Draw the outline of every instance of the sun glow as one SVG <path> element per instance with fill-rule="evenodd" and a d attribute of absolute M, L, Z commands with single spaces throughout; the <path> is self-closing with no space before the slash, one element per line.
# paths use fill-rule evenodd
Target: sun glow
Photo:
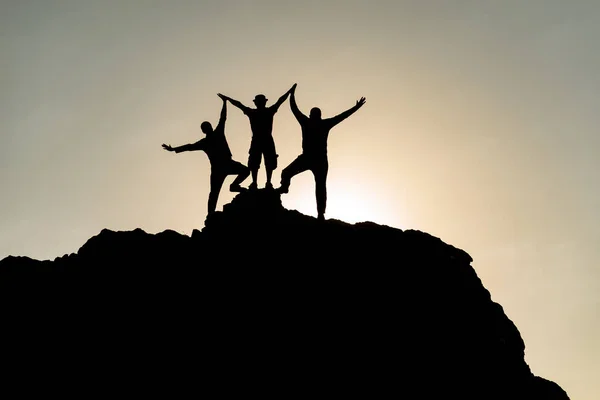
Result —
<path fill-rule="evenodd" d="M 398 224 L 402 220 L 406 223 L 403 211 L 392 207 L 386 202 L 385 197 L 379 196 L 377 192 L 368 187 L 361 187 L 354 183 L 341 181 L 337 182 L 328 182 L 328 194 L 326 214 L 326 219 L 336 219 L 351 223 L 363 222 L 368 221 L 401 228 Z M 282 197 L 284 206 L 289 209 L 296 209 L 304 214 L 316 217 L 317 213 L 314 183 L 309 173 L 308 175 L 294 182 L 291 186 L 289 195 Z"/>

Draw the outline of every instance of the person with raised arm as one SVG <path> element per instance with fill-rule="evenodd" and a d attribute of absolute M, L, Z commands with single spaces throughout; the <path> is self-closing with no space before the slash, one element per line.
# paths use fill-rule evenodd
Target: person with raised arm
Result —
<path fill-rule="evenodd" d="M 227 96 L 220 95 L 227 99 L 233 105 L 242 110 L 244 114 L 248 116 L 251 125 L 252 137 L 249 151 L 248 166 L 252 174 L 252 182 L 249 189 L 257 189 L 257 183 L 258 171 L 261 164 L 261 160 L 264 155 L 264 159 L 266 174 L 266 188 L 271 189 L 273 188 L 271 181 L 273 172 L 277 167 L 277 156 L 274 140 L 272 135 L 274 115 L 290 94 L 291 88 L 272 105 L 268 107 L 266 106 L 268 99 L 262 94 L 255 95 L 254 102 L 257 108 L 251 108 L 246 106 L 240 102 Z"/>
<path fill-rule="evenodd" d="M 324 219 L 327 197 L 326 182 L 328 170 L 327 141 L 331 129 L 354 113 L 364 105 L 366 101 L 365 97 L 361 97 L 353 107 L 331 118 L 323 119 L 321 115 L 321 110 L 316 107 L 312 108 L 308 117 L 301 112 L 298 108 L 295 97 L 296 84 L 291 88 L 290 107 L 301 127 L 302 137 L 302 153 L 283 170 L 281 176 L 281 186 L 276 190 L 280 193 L 288 193 L 291 180 L 294 176 L 308 170 L 312 171 L 315 182 L 315 189 L 318 217 L 319 221 Z"/>
<path fill-rule="evenodd" d="M 227 101 L 224 96 L 219 95 L 223 102 L 219 122 L 214 130 L 210 122 L 204 121 L 201 125 L 201 130 L 207 136 L 196 142 L 175 147 L 163 143 L 162 147 L 168 151 L 178 153 L 188 151 L 192 151 L 201 150 L 205 152 L 209 159 L 211 167 L 210 180 L 210 192 L 208 198 L 208 214 L 215 213 L 218 198 L 221 188 L 225 180 L 228 175 L 238 175 L 230 186 L 230 192 L 240 192 L 246 190 L 239 185 L 250 175 L 248 167 L 232 159 L 232 155 L 225 136 L 225 123 L 227 115 Z"/>

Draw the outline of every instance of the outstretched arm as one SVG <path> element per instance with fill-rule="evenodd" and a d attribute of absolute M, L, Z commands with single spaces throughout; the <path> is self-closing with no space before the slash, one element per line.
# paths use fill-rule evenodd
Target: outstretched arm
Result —
<path fill-rule="evenodd" d="M 172 146 L 166 144 L 162 144 L 162 147 L 167 151 L 179 153 L 185 151 L 187 151 L 204 150 L 203 141 L 201 140 L 197 142 L 192 144 L 188 144 L 176 147 L 172 147 Z"/>
<path fill-rule="evenodd" d="M 271 106 L 271 108 L 275 111 L 277 111 L 279 107 L 280 107 L 290 94 L 295 87 L 296 87 L 296 84 L 295 84 L 279 98 L 276 103 Z"/>
<path fill-rule="evenodd" d="M 246 110 L 250 110 L 248 109 L 250 108 L 244 105 L 240 102 L 236 100 L 224 95 L 220 93 L 218 93 L 218 96 L 225 100 L 228 100 L 231 104 L 235 106 L 244 112 L 246 112 Z"/>
<path fill-rule="evenodd" d="M 361 97 L 361 99 L 356 102 L 355 106 L 341 113 L 334 117 L 330 118 L 327 120 L 331 125 L 331 127 L 335 126 L 354 113 L 364 105 L 366 101 L 365 97 Z"/>
<path fill-rule="evenodd" d="M 292 111 L 296 118 L 299 122 L 307 118 L 298 108 L 295 98 L 295 93 L 296 83 L 290 90 L 290 106 Z"/>

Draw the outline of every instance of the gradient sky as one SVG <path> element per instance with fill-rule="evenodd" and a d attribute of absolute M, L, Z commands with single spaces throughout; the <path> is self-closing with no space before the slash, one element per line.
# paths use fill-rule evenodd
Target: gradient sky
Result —
<path fill-rule="evenodd" d="M 558 382 L 574 400 L 594 400 L 600 391 L 600 134 L 598 127 L 600 96 L 600 4 L 596 1 L 531 0 L 475 1 L 413 0 L 266 1 L 40 0 L 0 1 L 0 259 L 13 254 L 48 260 L 76 250 L 102 229 L 131 230 L 139 227 L 153 234 L 170 228 L 185 234 L 203 226 L 208 192 L 209 162 L 204 152 L 167 153 L 160 144 L 182 145 L 204 137 L 198 126 L 204 119 L 216 124 L 221 104 L 218 91 L 251 106 L 254 94 L 263 93 L 273 102 L 297 81 L 297 104 L 305 112 L 318 105 L 326 118 L 351 107 L 363 95 L 368 101 L 362 109 L 332 130 L 329 140 L 328 217 L 354 222 L 368 220 L 404 229 L 420 229 L 468 252 L 484 285 L 519 328 L 526 344 L 526 359 L 535 374 Z M 280 166 L 273 175 L 278 184 L 280 171 L 301 152 L 300 129 L 286 102 L 275 117 L 274 132 Z M 246 164 L 250 138 L 248 118 L 230 104 L 226 132 L 234 158 Z M 285 207 L 316 216 L 312 174 L 306 173 L 294 178 L 289 194 L 282 197 Z M 223 189 L 217 211 L 234 196 Z M 265 175 L 261 167 L 258 186 L 264 185 Z"/>

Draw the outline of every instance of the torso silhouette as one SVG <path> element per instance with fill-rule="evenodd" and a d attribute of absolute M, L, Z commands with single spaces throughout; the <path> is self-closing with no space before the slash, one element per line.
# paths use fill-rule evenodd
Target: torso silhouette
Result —
<path fill-rule="evenodd" d="M 333 117 L 325 119 L 320 118 L 321 113 L 318 108 L 314 108 L 315 115 L 313 118 L 313 110 L 311 110 L 311 117 L 306 116 L 298 109 L 293 90 L 291 94 L 290 105 L 293 113 L 301 126 L 302 134 L 302 142 L 303 156 L 311 158 L 317 158 L 327 162 L 327 142 L 329 133 L 331 129 L 358 110 L 364 103 L 364 98 L 358 101 L 355 106 Z"/>
<path fill-rule="evenodd" d="M 202 145 L 204 150 L 213 166 L 218 165 L 224 162 L 231 160 L 232 155 L 225 136 L 224 131 L 221 127 L 217 127 L 213 132 L 209 134 L 199 142 L 204 142 Z"/>
<path fill-rule="evenodd" d="M 274 114 L 275 114 L 277 110 L 276 107 L 271 106 L 271 107 L 260 109 L 245 108 L 244 113 L 249 117 L 253 138 L 258 139 L 270 137 L 272 134 Z"/>
<path fill-rule="evenodd" d="M 302 133 L 302 144 L 303 154 L 313 157 L 327 157 L 327 146 L 328 136 L 331 129 L 335 124 L 333 121 L 325 119 L 326 120 L 317 120 L 309 118 L 303 118 L 300 122 Z"/>
<path fill-rule="evenodd" d="M 206 137 L 193 144 L 191 144 L 189 150 L 203 150 L 207 155 L 213 168 L 217 166 L 217 167 L 232 159 L 232 154 L 228 145 L 224 132 L 224 128 L 220 124 L 214 131 L 206 135 Z"/>

